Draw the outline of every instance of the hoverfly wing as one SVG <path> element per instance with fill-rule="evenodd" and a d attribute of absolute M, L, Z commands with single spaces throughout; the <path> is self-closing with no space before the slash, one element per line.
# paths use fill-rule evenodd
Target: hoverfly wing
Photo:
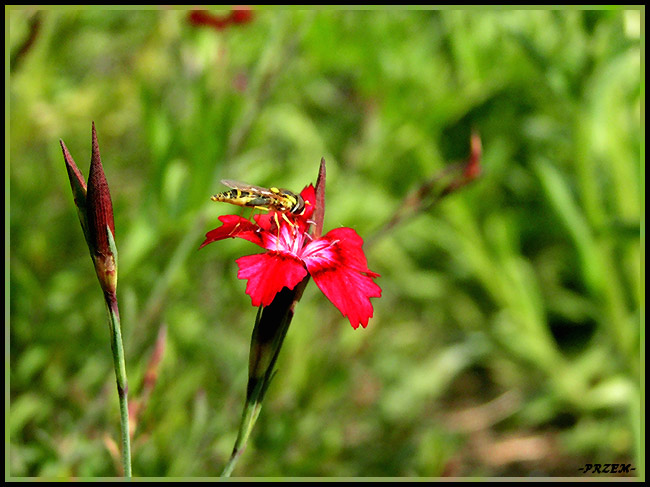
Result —
<path fill-rule="evenodd" d="M 258 193 L 262 194 L 266 194 L 273 193 L 267 188 L 253 185 L 234 180 L 226 179 L 222 179 L 220 182 L 229 188 L 236 189 L 241 191 Z"/>

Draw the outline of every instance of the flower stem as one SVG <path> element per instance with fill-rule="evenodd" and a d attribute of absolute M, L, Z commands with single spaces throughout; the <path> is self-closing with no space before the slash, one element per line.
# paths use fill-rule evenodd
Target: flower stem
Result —
<path fill-rule="evenodd" d="M 249 436 L 260 412 L 265 394 L 275 374 L 274 367 L 289 326 L 293 317 L 295 305 L 300 299 L 309 279 L 308 275 L 292 290 L 283 287 L 269 306 L 259 308 L 252 336 L 249 363 L 249 377 L 246 400 L 238 435 L 230 458 L 221 475 L 223 477 L 229 477 L 245 448 Z"/>
<path fill-rule="evenodd" d="M 125 477 L 132 477 L 131 462 L 130 438 L 128 405 L 128 388 L 124 355 L 119 314 L 116 293 L 104 292 L 107 308 L 109 325 L 111 336 L 111 347 L 115 371 L 120 411 L 122 444 L 122 462 Z"/>
<path fill-rule="evenodd" d="M 261 410 L 262 403 L 260 397 L 260 401 L 247 401 L 242 415 L 242 419 L 236 441 L 229 461 L 220 476 L 229 478 L 238 460 L 245 448 L 249 436 L 257 419 Z M 262 386 L 262 382 L 261 381 L 259 385 L 260 390 Z"/>

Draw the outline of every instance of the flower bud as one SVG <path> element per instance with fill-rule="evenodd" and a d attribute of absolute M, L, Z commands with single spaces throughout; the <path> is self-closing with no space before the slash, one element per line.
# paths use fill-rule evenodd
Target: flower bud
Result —
<path fill-rule="evenodd" d="M 95 127 L 93 122 L 92 131 L 92 152 L 87 194 L 86 200 L 89 241 L 90 250 L 95 264 L 95 268 L 102 287 L 105 292 L 115 292 L 117 281 L 117 258 L 114 239 L 115 231 L 112 204 L 110 193 L 101 162 L 100 155 Z"/>
<path fill-rule="evenodd" d="M 89 245 L 89 240 L 87 219 L 86 210 L 86 202 L 87 190 L 86 183 L 81 172 L 75 163 L 66 146 L 62 140 L 59 141 L 62 149 L 67 171 L 73 194 L 74 202 L 77 209 L 78 215 L 87 244 Z"/>
<path fill-rule="evenodd" d="M 94 263 L 96 272 L 103 290 L 108 293 L 115 293 L 117 281 L 117 253 L 114 237 L 115 231 L 111 197 L 101 162 L 94 121 L 92 127 L 92 150 L 90 172 L 87 186 L 80 170 L 75 163 L 63 141 L 60 141 L 76 207 L 84 235 Z"/>

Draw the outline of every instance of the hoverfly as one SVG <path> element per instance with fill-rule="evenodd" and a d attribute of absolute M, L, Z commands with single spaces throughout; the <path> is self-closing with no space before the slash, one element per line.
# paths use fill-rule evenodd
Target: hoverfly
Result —
<path fill-rule="evenodd" d="M 212 196 L 211 199 L 216 202 L 225 202 L 239 206 L 246 207 L 268 211 L 289 212 L 293 214 L 301 214 L 305 206 L 305 201 L 301 196 L 287 190 L 274 187 L 268 188 L 261 187 L 226 179 L 221 181 L 222 184 L 232 189 Z"/>
<path fill-rule="evenodd" d="M 247 184 L 231 180 L 221 180 L 221 183 L 231 188 L 230 190 L 213 195 L 211 199 L 216 202 L 225 202 L 239 206 L 248 207 L 265 211 L 275 211 L 274 219 L 278 233 L 278 243 L 280 239 L 280 225 L 278 213 L 282 213 L 282 218 L 295 230 L 295 224 L 290 221 L 286 214 L 286 212 L 296 215 L 302 214 L 305 208 L 306 202 L 300 195 L 284 189 L 280 189 L 276 187 L 266 188 Z"/>

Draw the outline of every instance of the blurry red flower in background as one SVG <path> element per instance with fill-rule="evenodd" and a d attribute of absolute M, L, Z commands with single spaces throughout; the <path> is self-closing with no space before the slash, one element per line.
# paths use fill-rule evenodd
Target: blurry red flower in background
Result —
<path fill-rule="evenodd" d="M 201 248 L 210 243 L 227 238 L 244 238 L 266 249 L 266 253 L 241 257 L 236 261 L 239 267 L 238 278 L 248 280 L 246 292 L 251 298 L 253 306 L 268 306 L 279 291 L 286 287 L 291 290 L 309 273 L 319 288 L 350 322 L 353 328 L 366 327 L 374 312 L 369 298 L 381 296 L 381 288 L 372 280 L 380 276 L 368 269 L 367 261 L 362 249 L 363 240 L 353 229 L 344 227 L 333 229 L 322 237 L 314 239 L 308 232 L 311 222 L 309 218 L 314 211 L 315 199 L 314 187 L 309 184 L 300 194 L 307 204 L 302 215 L 272 213 L 254 216 L 255 223 L 236 215 L 220 216 L 221 226 L 207 233 Z"/>
<path fill-rule="evenodd" d="M 237 6 L 232 9 L 230 13 L 226 15 L 219 15 L 213 14 L 206 10 L 193 10 L 188 13 L 188 21 L 194 25 L 199 26 L 208 26 L 213 28 L 216 30 L 222 30 L 232 24 L 246 24 L 253 20 L 253 13 L 251 8 L 246 6 Z"/>

